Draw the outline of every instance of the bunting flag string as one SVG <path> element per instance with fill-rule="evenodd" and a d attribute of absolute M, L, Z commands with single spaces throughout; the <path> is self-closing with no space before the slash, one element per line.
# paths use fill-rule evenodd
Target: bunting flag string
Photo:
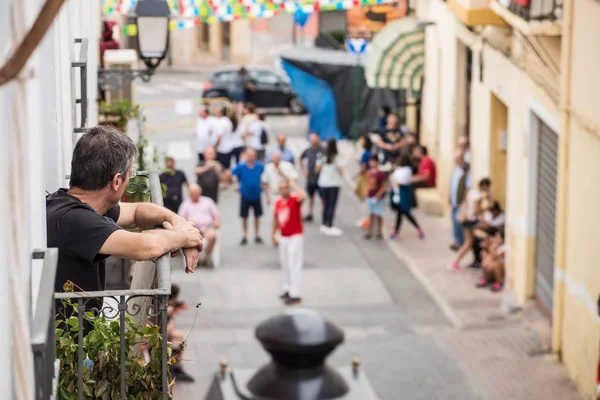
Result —
<path fill-rule="evenodd" d="M 322 11 L 345 10 L 358 6 L 367 6 L 387 3 L 393 0 L 167 0 L 174 19 L 170 24 L 171 29 L 189 29 L 202 23 L 213 23 L 219 21 L 232 21 L 240 19 L 248 19 L 269 18 L 284 12 L 293 14 L 299 11 L 308 14 Z M 129 13 L 135 6 L 137 0 L 102 0 L 103 15 L 110 16 Z M 127 26 L 123 28 L 123 34 L 131 35 L 132 28 Z"/>

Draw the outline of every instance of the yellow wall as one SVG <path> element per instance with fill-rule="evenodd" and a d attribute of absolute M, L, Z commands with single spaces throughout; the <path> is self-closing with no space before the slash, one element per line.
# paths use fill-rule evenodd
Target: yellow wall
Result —
<path fill-rule="evenodd" d="M 596 371 L 599 350 L 600 326 L 595 303 L 600 292 L 600 255 L 597 228 L 600 224 L 600 187 L 598 183 L 600 179 L 600 116 L 597 109 L 600 104 L 600 76 L 597 72 L 600 61 L 600 48 L 594 45 L 590 38 L 597 37 L 600 32 L 597 22 L 600 17 L 600 4 L 590 0 L 581 0 L 574 3 L 571 72 L 571 109 L 567 201 L 567 236 L 566 244 L 564 316 L 562 328 L 562 357 L 569 373 L 588 399 L 596 399 Z"/>
<path fill-rule="evenodd" d="M 562 351 L 563 360 L 571 376 L 589 399 L 595 398 L 596 384 L 596 368 L 598 360 L 598 345 L 600 338 L 600 332 L 595 304 L 600 288 L 600 255 L 597 228 L 600 223 L 600 188 L 598 184 L 600 177 L 600 138 L 584 130 L 574 122 L 571 126 L 568 197 L 567 220 L 566 285 L 564 304 L 563 336 Z"/>

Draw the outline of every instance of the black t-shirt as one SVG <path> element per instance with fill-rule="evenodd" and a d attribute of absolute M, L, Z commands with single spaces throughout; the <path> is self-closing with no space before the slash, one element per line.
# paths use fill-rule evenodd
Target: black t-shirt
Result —
<path fill-rule="evenodd" d="M 216 167 L 210 168 L 197 176 L 197 181 L 198 185 L 202 188 L 202 195 L 210 198 L 216 203 L 218 203 L 218 198 L 220 179 Z M 203 166 L 206 164 L 202 161 L 198 166 Z"/>
<path fill-rule="evenodd" d="M 120 207 L 116 205 L 109 209 L 105 215 L 98 215 L 92 207 L 67 193 L 67 189 L 61 189 L 46 197 L 47 239 L 48 247 L 55 247 L 59 249 L 59 254 L 55 287 L 56 292 L 62 292 L 64 283 L 69 280 L 83 291 L 92 291 L 103 290 L 105 276 L 104 261 L 109 255 L 99 254 L 101 248 L 110 235 L 121 228 L 116 223 L 120 214 Z M 80 291 L 76 287 L 74 291 Z"/>
<path fill-rule="evenodd" d="M 391 144 L 395 144 L 404 138 L 407 133 L 407 128 L 403 127 L 392 129 L 388 129 L 380 134 L 381 137 L 384 143 Z M 400 150 L 394 150 L 390 151 L 386 150 L 384 152 L 387 162 L 391 158 L 399 157 L 400 153 Z"/>
<path fill-rule="evenodd" d="M 166 171 L 160 174 L 160 183 L 166 185 L 167 189 L 165 198 L 174 201 L 182 202 L 182 185 L 187 183 L 187 179 L 185 175 L 182 171 L 178 170 L 172 171 Z"/>
<path fill-rule="evenodd" d="M 316 149 L 311 146 L 305 150 L 301 155 L 301 162 L 304 162 L 305 158 L 307 161 L 307 167 L 308 173 L 307 182 L 310 184 L 317 184 L 319 179 L 319 174 L 315 170 L 316 163 L 319 158 L 322 157 L 324 153 L 321 147 Z"/>

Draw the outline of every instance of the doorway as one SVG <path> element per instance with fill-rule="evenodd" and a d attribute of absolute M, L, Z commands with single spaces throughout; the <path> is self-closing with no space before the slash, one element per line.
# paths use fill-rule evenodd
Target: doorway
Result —
<path fill-rule="evenodd" d="M 472 70 L 473 54 L 471 49 L 457 38 L 457 58 L 456 93 L 455 97 L 456 111 L 456 141 L 462 134 L 470 138 L 470 121 L 471 109 L 470 105 L 471 95 Z"/>
<path fill-rule="evenodd" d="M 491 116 L 490 120 L 491 124 L 490 153 L 490 164 L 489 168 L 492 185 L 492 197 L 497 200 L 504 209 L 506 204 L 506 187 L 507 165 L 507 145 L 508 136 L 507 132 L 508 118 L 508 108 L 500 99 L 491 93 Z"/>
<path fill-rule="evenodd" d="M 556 197 L 557 187 L 558 151 L 558 135 L 539 118 L 535 118 L 534 133 L 537 137 L 537 178 L 536 227 L 535 268 L 535 285 L 536 297 L 544 309 L 551 313 L 553 308 L 554 268 L 555 240 Z"/>

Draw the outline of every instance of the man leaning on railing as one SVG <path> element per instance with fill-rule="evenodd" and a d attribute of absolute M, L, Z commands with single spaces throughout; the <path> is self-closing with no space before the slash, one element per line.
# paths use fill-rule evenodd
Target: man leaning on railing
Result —
<path fill-rule="evenodd" d="M 61 189 L 47 196 L 47 237 L 48 247 L 58 247 L 59 256 L 55 288 L 57 292 L 63 291 L 63 285 L 68 281 L 74 282 L 75 291 L 104 291 L 104 260 L 110 255 L 139 261 L 154 260 L 165 254 L 183 249 L 186 263 L 186 272 L 194 272 L 202 246 L 202 237 L 194 225 L 165 208 L 149 203 L 119 203 L 130 179 L 135 176 L 134 161 L 137 152 L 135 144 L 128 136 L 110 126 L 99 126 L 88 129 L 78 142 L 73 153 L 69 189 Z M 133 228 L 149 229 L 143 231 L 123 230 Z"/>

